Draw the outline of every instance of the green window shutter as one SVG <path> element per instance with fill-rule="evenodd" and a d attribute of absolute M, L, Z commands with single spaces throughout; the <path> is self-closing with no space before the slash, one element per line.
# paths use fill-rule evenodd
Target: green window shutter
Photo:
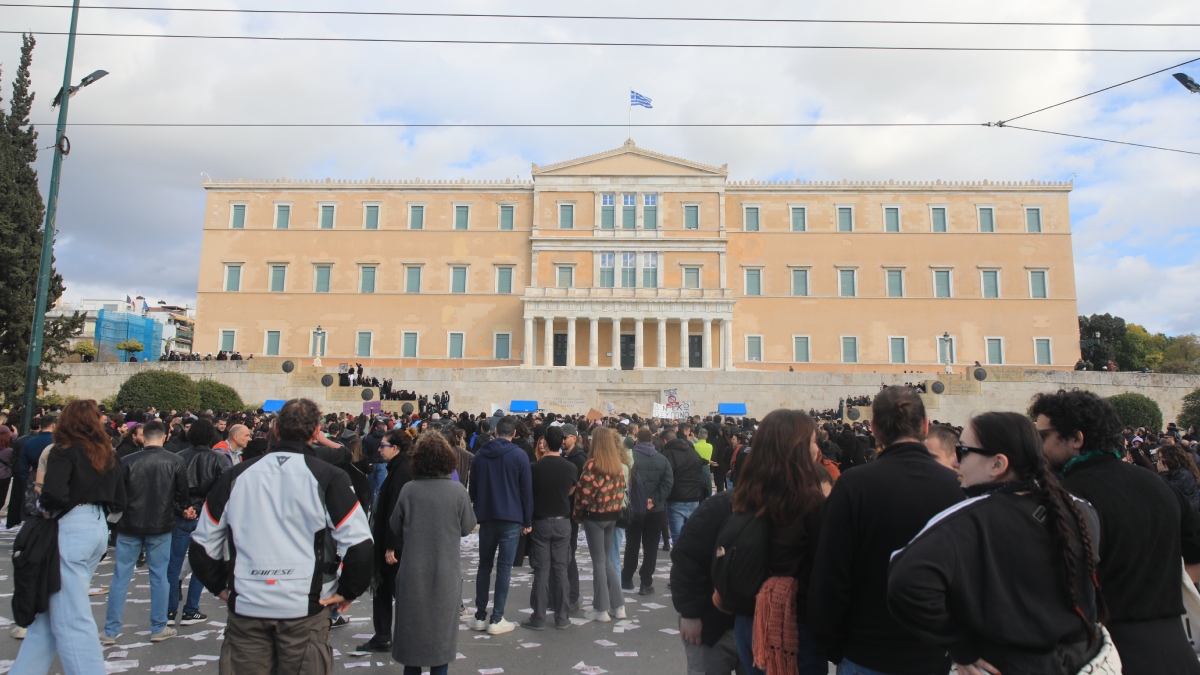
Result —
<path fill-rule="evenodd" d="M 497 289 L 497 293 L 504 294 L 512 294 L 512 278 L 513 268 L 502 267 L 498 268 Z"/>
<path fill-rule="evenodd" d="M 238 204 L 232 206 L 232 210 L 231 229 L 244 229 L 245 221 L 246 205 Z"/>
<path fill-rule="evenodd" d="M 644 229 L 657 229 L 657 206 L 644 206 L 643 211 L 643 225 Z"/>
<path fill-rule="evenodd" d="M 280 331 L 267 331 L 266 336 L 265 355 L 270 356 L 279 356 L 280 338 Z"/>
<path fill-rule="evenodd" d="M 951 297 L 950 271 L 946 270 L 934 270 L 935 293 L 935 297 L 940 298 L 947 298 Z"/>
<path fill-rule="evenodd" d="M 406 293 L 420 293 L 421 289 L 421 267 L 408 267 L 406 273 Z"/>
<path fill-rule="evenodd" d="M 1031 281 L 1031 297 L 1036 298 L 1047 298 L 1046 272 L 1042 271 L 1033 271 L 1030 273 Z"/>
<path fill-rule="evenodd" d="M 792 294 L 795 296 L 808 296 L 808 270 L 798 269 L 792 271 Z"/>
<path fill-rule="evenodd" d="M 623 229 L 636 229 L 636 206 L 632 205 L 625 205 L 622 210 L 622 225 Z"/>
<path fill-rule="evenodd" d="M 991 233 L 995 231 L 994 218 L 994 210 L 989 207 L 987 208 L 980 208 L 979 210 L 980 232 Z"/>
<path fill-rule="evenodd" d="M 454 230 L 467 230 L 468 228 L 469 207 L 464 205 L 455 206 L 455 217 Z"/>
<path fill-rule="evenodd" d="M 514 207 L 510 205 L 502 205 L 500 208 L 500 230 L 514 230 Z"/>
<path fill-rule="evenodd" d="M 454 267 L 452 270 L 452 280 L 451 293 L 466 293 L 466 285 L 467 269 L 463 267 Z"/>
<path fill-rule="evenodd" d="M 330 289 L 330 285 L 331 267 L 326 265 L 316 266 L 315 273 L 315 282 L 314 291 L 320 293 L 328 293 Z"/>
<path fill-rule="evenodd" d="M 852 209 L 848 207 L 840 207 L 837 209 L 838 225 L 838 232 L 853 232 L 853 216 Z"/>
<path fill-rule="evenodd" d="M 983 298 L 999 298 L 998 271 L 992 270 L 986 270 L 982 272 L 983 288 Z"/>
<path fill-rule="evenodd" d="M 1048 339 L 1035 339 L 1036 365 L 1052 365 L 1051 350 L 1051 341 Z"/>
<path fill-rule="evenodd" d="M 403 338 L 403 358 L 417 358 L 417 333 L 405 332 Z"/>
<path fill-rule="evenodd" d="M 365 217 L 364 228 L 368 230 L 375 230 L 379 229 L 379 205 L 365 205 Z"/>
<path fill-rule="evenodd" d="M 614 285 L 615 270 L 612 268 L 601 268 L 600 273 L 600 286 L 604 288 L 612 288 Z"/>
<path fill-rule="evenodd" d="M 752 232 L 760 231 L 759 209 L 756 207 L 746 207 L 744 213 L 745 222 L 744 227 L 745 231 Z"/>
<path fill-rule="evenodd" d="M 288 229 L 290 218 L 290 205 L 277 205 L 276 214 L 276 229 Z"/>
<path fill-rule="evenodd" d="M 376 272 L 377 268 L 373 267 L 365 266 L 361 268 L 361 293 L 375 293 Z"/>
<path fill-rule="evenodd" d="M 1041 233 L 1042 231 L 1041 213 L 1040 209 L 1026 209 L 1027 232 L 1032 233 Z"/>
<path fill-rule="evenodd" d="M 762 361 L 762 345 L 760 336 L 747 336 L 747 361 Z"/>
<path fill-rule="evenodd" d="M 510 334 L 496 334 L 495 353 L 495 358 L 500 359 L 510 359 Z"/>
<path fill-rule="evenodd" d="M 417 230 L 423 229 L 424 213 L 424 205 L 416 205 L 411 207 L 410 212 L 410 229 Z"/>
<path fill-rule="evenodd" d="M 805 232 L 807 228 L 806 217 L 806 207 L 793 207 L 791 210 L 791 230 L 794 232 Z"/>
<path fill-rule="evenodd" d="M 565 266 L 557 268 L 557 286 L 563 288 L 569 288 L 573 286 L 573 268 Z"/>
<path fill-rule="evenodd" d="M 745 294 L 749 296 L 757 296 L 761 295 L 761 270 L 755 269 L 748 269 L 746 272 L 746 290 Z"/>
<path fill-rule="evenodd" d="M 684 268 L 684 288 L 699 289 L 700 287 L 700 268 Z"/>
<path fill-rule="evenodd" d="M 271 275 L 270 288 L 271 292 L 284 292 L 285 288 L 286 272 L 286 266 L 279 265 L 271 267 Z"/>
<path fill-rule="evenodd" d="M 560 229 L 573 229 L 574 221 L 574 207 L 570 204 L 559 204 L 559 225 Z"/>
<path fill-rule="evenodd" d="M 449 358 L 458 359 L 463 358 L 463 333 L 451 333 L 449 337 Z"/>
<path fill-rule="evenodd" d="M 684 219 L 685 229 L 698 229 L 699 225 L 699 205 L 684 205 Z"/>
<path fill-rule="evenodd" d="M 904 338 L 895 337 L 890 339 L 890 357 L 891 363 L 900 364 L 906 363 L 906 355 L 905 342 Z"/>
<path fill-rule="evenodd" d="M 633 288 L 636 284 L 636 269 L 631 267 L 628 268 L 622 267 L 622 287 L 627 288 Z"/>
<path fill-rule="evenodd" d="M 805 336 L 799 336 L 794 338 L 794 361 L 798 363 L 806 363 L 810 361 L 810 353 L 809 338 Z"/>
<path fill-rule="evenodd" d="M 900 232 L 900 228 L 899 207 L 887 207 L 885 210 L 885 232 Z"/>
<path fill-rule="evenodd" d="M 887 285 L 888 297 L 903 297 L 903 270 L 887 270 Z"/>
<path fill-rule="evenodd" d="M 371 356 L 372 338 L 372 334 L 368 332 L 359 332 L 357 335 L 357 341 L 356 356 L 367 357 Z"/>
<path fill-rule="evenodd" d="M 238 292 L 240 288 L 241 265 L 229 266 L 226 269 L 226 281 L 225 290 L 228 292 Z"/>
<path fill-rule="evenodd" d="M 843 297 L 856 297 L 855 270 L 839 270 L 839 294 Z"/>
<path fill-rule="evenodd" d="M 220 350 L 223 351 L 230 352 L 234 350 L 236 332 L 232 330 L 223 330 L 221 333 L 221 345 Z"/>
<path fill-rule="evenodd" d="M 932 231 L 936 233 L 943 233 L 947 232 L 947 222 L 946 209 L 941 207 L 931 208 L 932 227 Z"/>
<path fill-rule="evenodd" d="M 1002 350 L 1002 340 L 998 338 L 989 338 L 987 341 L 987 354 L 988 364 L 993 365 L 1002 365 L 1003 361 Z"/>
<path fill-rule="evenodd" d="M 649 268 L 643 267 L 643 287 L 648 288 L 657 288 L 657 268 Z"/>
<path fill-rule="evenodd" d="M 842 352 L 843 362 L 848 363 L 858 363 L 857 337 L 842 337 Z"/>
<path fill-rule="evenodd" d="M 601 229 L 615 229 L 615 206 L 608 205 L 610 206 L 602 206 L 601 215 Z"/>
<path fill-rule="evenodd" d="M 335 209 L 333 205 L 322 205 L 320 208 L 320 229 L 333 229 L 334 225 L 334 213 Z"/>

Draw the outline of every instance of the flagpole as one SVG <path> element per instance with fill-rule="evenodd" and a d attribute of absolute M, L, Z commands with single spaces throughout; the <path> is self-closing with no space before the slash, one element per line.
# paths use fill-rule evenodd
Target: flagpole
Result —
<path fill-rule="evenodd" d="M 627 139 L 631 141 L 631 116 L 633 104 L 632 103 L 632 87 L 630 86 L 631 97 L 629 105 L 628 113 L 627 126 Z"/>

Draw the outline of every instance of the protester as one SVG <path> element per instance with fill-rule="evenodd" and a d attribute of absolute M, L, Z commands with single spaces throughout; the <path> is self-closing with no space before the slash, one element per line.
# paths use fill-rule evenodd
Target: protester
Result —
<path fill-rule="evenodd" d="M 666 429 L 660 436 L 664 443 L 662 454 L 670 464 L 673 477 L 671 492 L 667 498 L 666 510 L 671 540 L 676 540 L 683 525 L 702 499 L 705 488 L 705 470 L 710 462 L 700 455 L 692 444 Z"/>
<path fill-rule="evenodd" d="M 701 502 L 712 493 L 713 478 L 712 474 L 714 446 L 709 441 L 709 430 L 702 426 L 696 429 L 695 440 L 692 444 L 698 455 L 706 462 L 702 468 L 702 483 Z"/>
<path fill-rule="evenodd" d="M 579 471 L 575 465 L 561 456 L 561 448 L 564 436 L 560 426 L 547 430 L 543 438 L 545 453 L 531 468 L 531 475 L 534 507 L 529 556 L 534 575 L 530 596 L 532 611 L 531 617 L 520 625 L 533 630 L 543 630 L 548 606 L 552 609 L 556 628 L 563 629 L 570 627 L 569 606 L 569 586 L 567 571 L 570 555 L 568 541 L 571 529 L 572 503 L 571 496 L 579 479 Z"/>
<path fill-rule="evenodd" d="M 949 426 L 938 424 L 932 424 L 924 441 L 924 443 L 928 451 L 938 463 L 945 467 L 958 472 L 959 464 L 957 450 L 959 442 L 958 434 Z"/>
<path fill-rule="evenodd" d="M 1165 480 L 1184 496 L 1193 509 L 1200 510 L 1200 487 L 1198 483 L 1200 479 L 1200 471 L 1192 457 L 1189 453 L 1177 445 L 1169 444 L 1159 448 L 1159 458 L 1158 468 Z"/>
<path fill-rule="evenodd" d="M 144 444 L 143 431 L 141 422 L 128 427 L 122 435 L 120 441 L 116 447 L 116 450 L 118 458 L 123 458 L 140 450 Z"/>
<path fill-rule="evenodd" d="M 396 587 L 395 628 L 392 657 L 404 666 L 404 675 L 420 675 L 422 666 L 429 666 L 431 675 L 446 675 L 449 662 L 455 661 L 459 623 L 458 619 L 462 586 L 460 559 L 460 540 L 475 528 L 476 518 L 466 490 L 450 477 L 457 464 L 456 456 L 441 434 L 425 433 L 418 438 L 409 466 L 413 478 L 401 489 L 399 499 L 390 518 L 390 527 L 404 542 L 404 552 L 400 558 Z M 512 436 L 512 426 L 508 426 L 508 437 Z"/>
<path fill-rule="evenodd" d="M 42 506 L 58 515 L 57 538 L 61 589 L 50 595 L 48 611 L 39 613 L 31 624 L 10 672 L 26 675 L 45 675 L 57 655 L 65 675 L 95 675 L 106 671 L 88 593 L 91 580 L 105 551 L 108 537 L 106 512 L 123 512 L 126 506 L 125 486 L 117 459 L 100 419 L 99 408 L 94 400 L 75 400 L 66 405 L 54 435 L 55 450 L 50 453 L 40 498 Z"/>
<path fill-rule="evenodd" d="M 386 477 L 387 466 L 388 462 L 382 457 L 379 450 L 387 431 L 387 423 L 381 418 L 377 418 L 371 426 L 370 433 L 362 439 L 362 450 L 367 462 L 371 464 L 373 470 L 362 472 L 369 476 L 371 489 L 371 501 L 378 494 Z"/>
<path fill-rule="evenodd" d="M 188 446 L 178 454 L 184 464 L 188 485 L 188 506 L 195 513 L 189 518 L 185 514 L 176 518 L 171 547 L 171 556 L 167 571 L 169 590 L 167 607 L 169 620 L 175 621 L 182 593 L 180 574 L 190 546 L 192 535 L 199 523 L 198 517 L 206 498 L 222 474 L 230 468 L 229 456 L 209 448 L 217 438 L 215 428 L 209 419 L 205 418 L 196 421 L 189 426 L 187 437 Z M 207 616 L 200 612 L 199 603 L 204 585 L 194 573 L 190 579 L 179 625 L 192 625 L 207 620 Z"/>
<path fill-rule="evenodd" d="M 2 508 L 9 493 L 9 489 L 15 466 L 13 444 L 14 436 L 12 430 L 6 425 L 0 427 L 0 508 Z"/>
<path fill-rule="evenodd" d="M 26 442 L 40 433 L 41 417 L 36 415 L 31 422 L 29 433 L 16 438 L 13 442 L 13 480 L 10 492 L 8 512 L 6 522 L 6 528 L 10 530 L 18 528 L 22 520 L 23 502 L 26 490 L 26 484 L 29 468 L 25 460 L 23 449 Z"/>
<path fill-rule="evenodd" d="M 962 432 L 960 470 L 968 499 L 938 514 L 916 538 L 892 557 L 887 594 L 892 614 L 922 640 L 947 650 L 961 675 L 982 675 L 986 673 L 1053 673 L 1069 675 L 1119 663 L 1100 623 L 1104 618 L 1095 578 L 1096 564 L 1095 537 L 1099 535 L 1099 522 L 1092 506 L 1068 494 L 1053 476 L 1041 451 L 1041 442 L 1033 423 L 1023 414 L 992 412 L 974 417 Z"/>
<path fill-rule="evenodd" d="M 571 519 L 571 528 L 568 542 L 570 555 L 568 566 L 569 604 L 571 611 L 581 611 L 581 604 L 579 571 L 576 557 L 578 545 L 579 522 Z M 573 463 L 581 474 L 587 459 L 587 453 L 579 444 L 580 437 L 576 426 L 572 424 L 559 425 L 563 432 L 563 442 L 561 453 L 564 458 Z"/>
<path fill-rule="evenodd" d="M 726 490 L 729 484 L 729 476 L 730 466 L 733 456 L 733 446 L 732 431 L 729 426 L 717 426 L 717 433 L 709 435 L 713 449 L 711 469 L 717 492 L 722 492 Z M 718 420 L 721 416 L 716 416 Z"/>
<path fill-rule="evenodd" d="M 245 425 L 235 424 L 230 427 L 226 438 L 213 446 L 214 450 L 225 456 L 231 466 L 241 463 L 244 451 L 252 439 L 250 431 Z"/>
<path fill-rule="evenodd" d="M 357 647 L 358 651 L 381 652 L 390 652 L 392 647 L 393 604 L 399 561 L 403 556 L 404 546 L 403 530 L 391 528 L 391 518 L 403 487 L 411 480 L 409 455 L 412 444 L 410 437 L 398 428 L 388 434 L 379 445 L 379 456 L 387 461 L 387 475 L 376 498 L 376 506 L 371 516 L 371 526 L 374 543 L 374 563 L 378 582 L 373 591 L 373 621 L 375 633 L 371 639 Z"/>
<path fill-rule="evenodd" d="M 943 649 L 922 642 L 890 614 L 886 606 L 887 570 L 891 554 L 909 542 L 934 515 L 964 499 L 955 474 L 935 461 L 922 442 L 930 427 L 919 394 L 910 387 L 891 386 L 876 394 L 872 406 L 873 429 L 882 450 L 875 460 L 842 473 L 825 504 L 821 536 L 810 584 L 808 623 L 828 659 L 839 664 L 840 674 L 879 673 L 898 675 L 928 675 L 949 672 L 950 663 Z"/>
<path fill-rule="evenodd" d="M 633 488 L 631 484 L 631 474 L 633 459 L 631 450 L 625 446 L 618 433 L 618 449 L 621 458 L 623 479 L 626 485 L 626 490 L 622 506 L 623 511 L 622 516 L 616 522 L 612 547 L 609 554 L 609 558 L 613 563 L 619 578 L 622 578 L 623 556 L 626 528 L 629 522 L 630 510 L 630 494 Z"/>
<path fill-rule="evenodd" d="M 669 461 L 656 450 L 652 442 L 653 434 L 649 428 L 641 428 L 637 435 L 638 442 L 633 448 L 634 461 L 631 473 L 634 481 L 641 481 L 647 495 L 646 512 L 642 518 L 633 518 L 628 528 L 624 561 L 622 569 L 622 589 L 633 589 L 633 576 L 638 570 L 638 549 L 642 549 L 643 554 L 640 575 L 639 595 L 649 595 L 655 591 L 652 582 L 657 560 L 659 536 L 666 521 L 666 500 L 673 488 L 673 474 Z"/>
<path fill-rule="evenodd" d="M 1184 610 L 1181 591 L 1182 563 L 1193 581 L 1200 580 L 1200 517 L 1183 496 L 1156 475 L 1120 460 L 1121 424 L 1112 404 L 1089 391 L 1061 391 L 1036 396 L 1031 408 L 1049 465 L 1060 474 L 1064 488 L 1094 505 L 1100 520 L 1098 581 L 1110 618 L 1105 624 L 1119 653 L 1124 674 L 1131 675 L 1170 673 L 1200 673 L 1200 667 L 1179 619 Z"/>
<path fill-rule="evenodd" d="M 626 617 L 620 579 L 613 562 L 608 558 L 612 549 L 616 522 L 621 513 L 626 490 L 617 435 L 609 429 L 598 429 L 593 436 L 594 443 L 590 457 L 579 478 L 576 490 L 573 519 L 582 522 L 593 567 L 593 610 L 586 615 L 588 619 L 607 623 L 612 618 L 622 619 Z"/>

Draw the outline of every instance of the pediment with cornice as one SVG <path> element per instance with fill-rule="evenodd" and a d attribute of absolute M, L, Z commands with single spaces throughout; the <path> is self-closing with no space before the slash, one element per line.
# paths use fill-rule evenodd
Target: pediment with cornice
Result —
<path fill-rule="evenodd" d="M 605 152 L 540 167 L 534 164 L 532 168 L 532 177 L 573 176 L 692 176 L 725 178 L 728 174 L 727 165 L 716 167 L 639 148 L 632 140 L 627 140 L 622 147 Z"/>

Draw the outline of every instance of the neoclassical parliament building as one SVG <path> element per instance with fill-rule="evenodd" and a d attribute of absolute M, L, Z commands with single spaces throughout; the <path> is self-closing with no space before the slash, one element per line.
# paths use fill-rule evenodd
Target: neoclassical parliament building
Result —
<path fill-rule="evenodd" d="M 194 350 L 362 363 L 369 367 L 549 367 L 607 369 L 732 369 L 938 372 L 948 363 L 1070 368 L 1080 356 L 1067 183 L 982 181 L 729 181 L 727 169 L 664 155 L 627 143 L 614 150 L 532 169 L 531 180 L 208 180 Z"/>

